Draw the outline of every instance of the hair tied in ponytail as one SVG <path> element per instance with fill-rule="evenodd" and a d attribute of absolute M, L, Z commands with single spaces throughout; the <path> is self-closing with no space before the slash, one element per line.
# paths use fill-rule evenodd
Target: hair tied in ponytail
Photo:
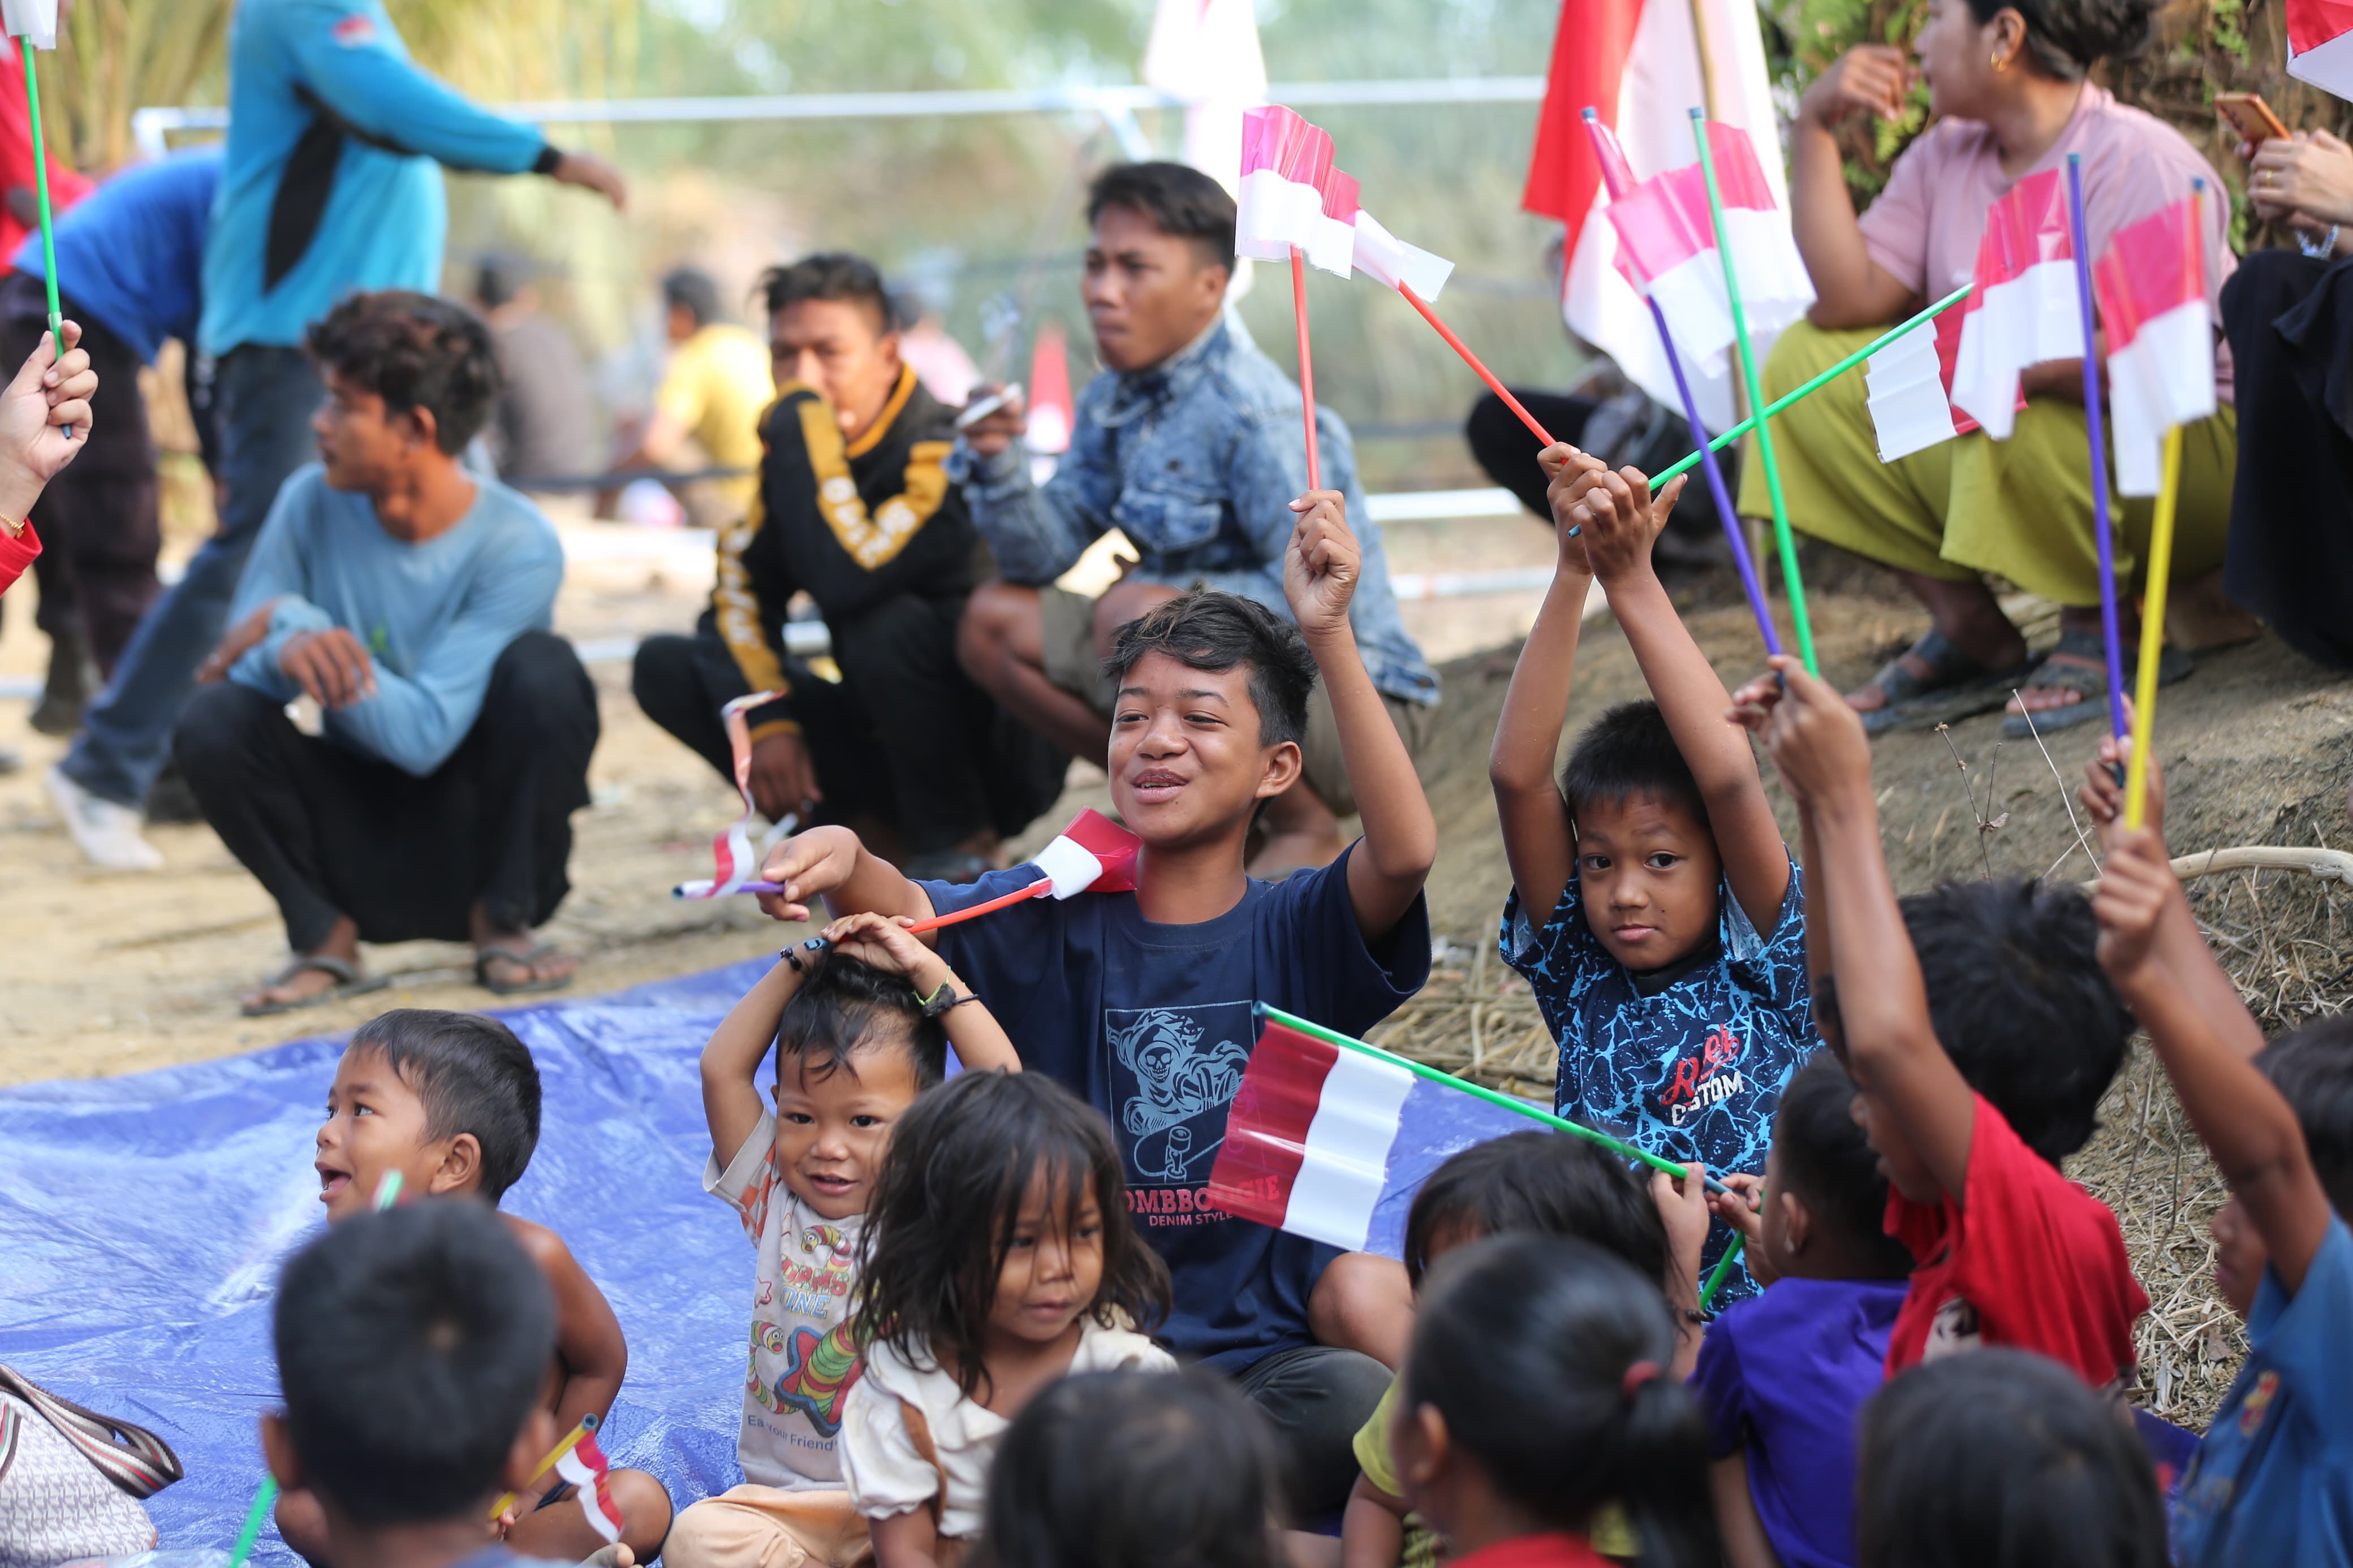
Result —
<path fill-rule="evenodd" d="M 1662 1369 L 1658 1362 L 1648 1360 L 1638 1360 L 1628 1367 L 1621 1379 L 1621 1394 L 1630 1404 L 1642 1386 L 1660 1376 Z"/>

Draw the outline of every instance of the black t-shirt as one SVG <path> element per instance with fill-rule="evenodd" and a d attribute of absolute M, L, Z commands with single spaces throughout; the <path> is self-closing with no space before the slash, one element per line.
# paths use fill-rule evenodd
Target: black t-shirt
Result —
<path fill-rule="evenodd" d="M 1238 1371 L 1271 1352 L 1313 1343 L 1306 1310 L 1314 1283 L 1337 1249 L 1217 1212 L 1202 1202 L 1234 1097 L 1257 1041 L 1250 1006 L 1257 1000 L 1351 1035 L 1363 1035 L 1426 982 L 1431 949 L 1427 908 L 1421 898 L 1378 943 L 1368 944 L 1358 930 L 1346 886 L 1346 854 L 1330 867 L 1271 884 L 1253 880 L 1234 910 L 1191 926 L 1146 921 L 1133 892 L 1027 901 L 938 932 L 938 950 L 997 1016 L 1029 1069 L 1048 1073 L 1088 1100 L 1110 1121 L 1124 1162 L 1132 1218 L 1171 1268 L 1175 1310 L 1158 1334 L 1178 1352 Z M 943 913 L 1032 884 L 1039 872 L 1026 865 L 965 886 L 923 883 L 935 909 Z"/>

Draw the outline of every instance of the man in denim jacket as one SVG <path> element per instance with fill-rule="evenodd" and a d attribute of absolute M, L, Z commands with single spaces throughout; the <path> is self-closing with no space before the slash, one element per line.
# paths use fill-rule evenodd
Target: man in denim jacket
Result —
<path fill-rule="evenodd" d="M 947 464 L 1005 577 L 975 590 L 961 626 L 958 650 L 968 672 L 1009 711 L 1074 755 L 1098 760 L 1107 753 L 1114 692 L 1098 669 L 1116 627 L 1196 583 L 1251 597 L 1287 616 L 1282 557 L 1296 520 L 1289 503 L 1307 489 L 1299 390 L 1223 309 L 1234 256 L 1235 204 L 1211 178 L 1185 165 L 1156 163 L 1113 166 L 1090 190 L 1091 240 L 1082 288 L 1103 370 L 1078 398 L 1071 448 L 1047 486 L 1034 487 L 1019 444 L 1025 416 L 1018 395 L 970 426 Z M 1410 750 L 1419 751 L 1440 682 L 1400 621 L 1378 530 L 1369 518 L 1345 425 L 1318 408 L 1321 479 L 1344 495 L 1364 561 L 1349 616 L 1366 664 Z M 1250 869 L 1262 876 L 1330 862 L 1342 847 L 1337 820 L 1356 810 L 1330 707 L 1319 684 L 1312 706 L 1301 782 L 1268 806 L 1268 841 Z M 1117 527 L 1140 558 L 1095 601 L 1051 585 L 1095 540 Z"/>

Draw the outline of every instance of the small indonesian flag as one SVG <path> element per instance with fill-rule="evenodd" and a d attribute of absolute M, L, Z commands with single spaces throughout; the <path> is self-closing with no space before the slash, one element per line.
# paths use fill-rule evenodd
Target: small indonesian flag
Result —
<path fill-rule="evenodd" d="M 1263 1028 L 1229 1110 L 1225 1137 L 1211 1174 L 1206 1201 L 1219 1210 L 1340 1247 L 1401 1258 L 1405 1223 L 1415 1193 L 1439 1164 L 1461 1148 L 1530 1128 L 1526 1118 L 1418 1076 L 1388 1061 L 1269 1022 Z"/>
<path fill-rule="evenodd" d="M 2289 75 L 2344 99 L 2353 99 L 2353 4 L 2346 0 L 2287 0 L 2284 15 L 2289 57 L 2286 68 Z"/>
<path fill-rule="evenodd" d="M 1962 312 L 1947 309 L 1926 328 L 1915 329 L 1869 359 L 1866 378 L 1868 399 L 1882 462 L 1892 462 L 1978 428 L 1977 423 L 1950 402 L 1951 379 L 1957 354 Z"/>
<path fill-rule="evenodd" d="M 1083 891 L 1117 892 L 1135 890 L 1137 862 L 1142 842 L 1136 836 L 1091 808 L 1083 811 L 1031 861 L 1050 883 L 1050 896 L 1065 900 Z"/>
<path fill-rule="evenodd" d="M 1068 449 L 1073 428 L 1073 403 L 1065 334 L 1059 323 L 1049 320 L 1039 330 L 1033 350 L 1028 423 L 1024 439 L 1030 451 L 1056 456 Z"/>
<path fill-rule="evenodd" d="M 2212 416 L 2217 410 L 2214 334 L 2206 288 L 2204 225 L 2199 198 L 2193 195 L 2117 232 L 2094 268 L 2094 284 L 2107 346 L 2111 420 L 2119 494 L 2153 497 L 2159 488 L 2162 437 L 2168 428 Z"/>
<path fill-rule="evenodd" d="M 1616 266 L 1627 281 L 1659 303 L 1679 349 L 1708 377 L 1726 374 L 1736 336 L 1713 226 L 1704 175 L 1696 161 L 1635 184 L 1609 204 L 1607 213 L 1617 238 Z M 1761 346 L 1812 307 L 1816 292 L 1748 135 L 1735 126 L 1710 121 L 1707 127 L 1724 215 L 1752 341 Z M 1605 143 L 1604 169 L 1624 162 L 1612 139 Z"/>
<path fill-rule="evenodd" d="M 1388 288 L 1406 288 L 1426 303 L 1436 300 L 1453 269 L 1453 262 L 1398 239 L 1361 206 L 1354 216 L 1353 268 Z"/>
<path fill-rule="evenodd" d="M 577 1441 L 557 1458 L 554 1468 L 557 1474 L 575 1487 L 585 1518 L 609 1542 L 618 1542 L 623 1530 L 623 1520 L 612 1499 L 608 1484 L 609 1466 L 599 1447 L 594 1431 L 584 1432 Z"/>
<path fill-rule="evenodd" d="M 745 694 L 726 703 L 721 710 L 723 727 L 730 741 L 733 775 L 744 807 L 742 815 L 713 837 L 714 879 L 679 884 L 673 896 L 683 898 L 716 898 L 753 889 L 755 874 L 767 848 L 792 829 L 797 820 L 790 814 L 775 825 L 756 850 L 750 840 L 749 826 L 757 811 L 750 787 L 752 748 L 746 714 L 751 710 L 782 700 L 786 694 L 779 689 Z"/>
<path fill-rule="evenodd" d="M 8 36 L 23 39 L 37 49 L 49 50 L 56 49 L 59 7 L 58 0 L 0 0 L 0 21 Z"/>
<path fill-rule="evenodd" d="M 2020 372 L 2027 366 L 2081 356 L 2086 352 L 2064 185 L 2061 171 L 2053 169 L 2023 179 L 1989 209 L 1974 273 L 1977 287 L 1967 300 L 1952 383 L 1952 402 L 1999 440 L 2010 436 L 2021 400 Z"/>
<path fill-rule="evenodd" d="M 1251 108 L 1243 114 L 1243 145 L 1237 224 L 1237 255 L 1287 264 L 1295 247 L 1316 267 L 1345 278 L 1352 268 L 1356 181 L 1334 168 L 1332 140 L 1328 133 L 1283 107 Z"/>

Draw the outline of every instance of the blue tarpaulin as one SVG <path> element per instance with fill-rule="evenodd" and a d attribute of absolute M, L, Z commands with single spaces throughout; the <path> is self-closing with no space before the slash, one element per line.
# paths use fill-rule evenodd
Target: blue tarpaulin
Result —
<path fill-rule="evenodd" d="M 312 1144 L 343 1042 L 303 1040 L 246 1056 L 121 1078 L 58 1081 L 0 1091 L 0 1361 L 65 1397 L 153 1429 L 176 1449 L 188 1473 L 148 1502 L 167 1549 L 228 1546 L 262 1475 L 256 1421 L 278 1396 L 269 1332 L 272 1289 L 283 1259 L 323 1226 Z M 754 1257 L 732 1213 L 700 1188 L 708 1146 L 696 1062 L 712 1028 L 772 961 L 761 960 L 596 1000 L 564 1002 L 502 1015 L 535 1055 L 544 1090 L 541 1141 L 528 1171 L 502 1206 L 556 1229 L 611 1301 L 631 1346 L 627 1382 L 598 1439 L 614 1464 L 652 1471 L 681 1505 L 739 1481 L 734 1450 Z M 271 1530 L 264 1532 L 256 1562 L 297 1564 Z"/>

